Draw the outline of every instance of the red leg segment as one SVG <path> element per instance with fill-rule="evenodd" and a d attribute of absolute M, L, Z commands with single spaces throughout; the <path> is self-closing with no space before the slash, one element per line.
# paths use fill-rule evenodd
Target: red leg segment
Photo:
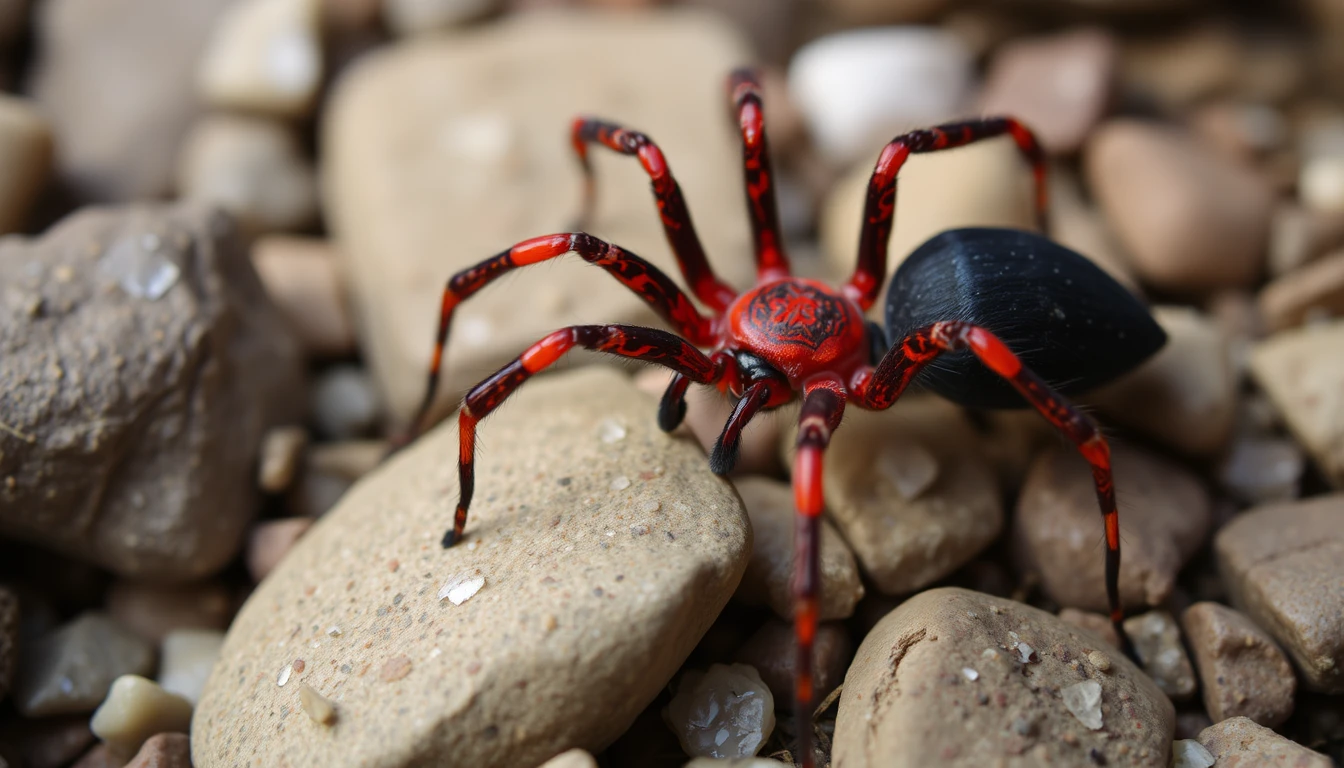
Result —
<path fill-rule="evenodd" d="M 588 262 L 604 269 L 637 294 L 670 324 L 693 343 L 708 346 L 714 341 L 712 321 L 701 315 L 689 298 L 666 274 L 645 260 L 612 244 L 583 233 L 571 233 L 542 236 L 525 241 L 453 276 L 444 289 L 438 326 L 425 393 L 412 424 L 412 437 L 427 427 L 425 420 L 437 392 L 444 350 L 455 307 L 505 272 L 558 257 L 573 252 Z"/>
<path fill-rule="evenodd" d="M 446 532 L 442 542 L 444 547 L 450 547 L 461 539 L 474 489 L 475 432 L 478 422 L 494 410 L 527 379 L 554 363 L 574 346 L 663 365 L 698 383 L 713 383 L 721 374 L 723 367 L 681 338 L 662 330 L 622 325 L 586 325 L 570 327 L 553 332 L 527 349 L 522 355 L 476 386 L 465 397 L 459 416 L 460 447 L 459 458 L 460 495 L 452 528 Z"/>
<path fill-rule="evenodd" d="M 866 310 L 875 302 L 886 276 L 888 246 L 895 209 L 897 175 L 909 155 L 960 147 L 980 140 L 1007 134 L 1011 136 L 1032 167 L 1035 181 L 1035 205 L 1039 228 L 1045 232 L 1047 224 L 1047 197 L 1045 156 L 1034 136 L 1028 128 L 1014 119 L 999 117 L 949 124 L 898 136 L 886 145 L 880 155 L 869 182 L 860 240 L 858 260 L 855 272 L 844 288 L 846 295 Z"/>
<path fill-rule="evenodd" d="M 805 384 L 797 440 L 797 450 L 793 471 L 793 484 L 797 511 L 795 533 L 794 570 L 792 585 L 796 642 L 795 673 L 795 713 L 797 728 L 797 761 L 808 768 L 815 763 L 812 750 L 813 676 L 813 648 L 818 621 L 820 521 L 824 506 L 822 480 L 822 457 L 834 430 L 839 426 L 845 407 L 846 393 L 840 381 L 828 378 L 817 378 Z"/>
<path fill-rule="evenodd" d="M 855 397 L 862 408 L 885 409 L 893 405 L 918 372 L 940 354 L 947 351 L 970 349 L 984 365 L 1006 380 L 1075 446 L 1091 467 L 1099 505 L 1104 521 L 1106 544 L 1105 578 L 1111 621 L 1126 653 L 1133 657 L 1132 645 L 1123 627 L 1123 612 L 1120 601 L 1118 583 L 1121 554 L 1118 516 L 1108 444 L 1092 419 L 1072 405 L 1034 373 L 995 335 L 984 328 L 956 321 L 938 323 L 911 334 L 886 354 L 868 379 L 861 382 Z"/>
<path fill-rule="evenodd" d="M 769 149 L 764 125 L 761 89 L 756 73 L 749 69 L 738 69 L 730 75 L 728 86 L 731 98 L 736 108 L 742 136 L 746 194 L 752 226 L 759 282 L 790 276 L 789 264 L 783 249 L 783 241 L 778 214 Z"/>
<path fill-rule="evenodd" d="M 637 157 L 650 178 L 666 236 L 683 274 L 696 297 L 717 312 L 725 310 L 736 296 L 736 291 L 719 280 L 713 273 L 693 224 L 681 190 L 657 145 L 645 135 L 608 122 L 580 117 L 574 120 L 572 128 L 572 143 L 584 173 L 584 186 L 580 224 L 580 230 L 590 221 L 595 205 L 595 178 L 587 152 L 588 143 L 597 142 L 616 152 Z"/>

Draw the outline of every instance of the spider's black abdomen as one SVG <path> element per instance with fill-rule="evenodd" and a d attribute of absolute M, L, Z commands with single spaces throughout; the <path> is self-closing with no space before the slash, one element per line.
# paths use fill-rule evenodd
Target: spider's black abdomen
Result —
<path fill-rule="evenodd" d="M 896 344 L 909 333 L 939 321 L 958 320 L 979 325 L 995 333 L 1036 373 L 1064 394 L 1084 392 L 1129 371 L 1160 349 L 1167 337 L 1136 297 L 1086 258 L 1038 234 L 1010 229 L 968 228 L 942 232 L 921 245 L 896 271 L 887 295 L 886 321 L 890 342 Z M 969 350 L 941 355 L 915 379 L 916 384 L 963 405 L 984 408 L 1024 407 L 1027 403 L 1008 384 L 981 364 Z"/>

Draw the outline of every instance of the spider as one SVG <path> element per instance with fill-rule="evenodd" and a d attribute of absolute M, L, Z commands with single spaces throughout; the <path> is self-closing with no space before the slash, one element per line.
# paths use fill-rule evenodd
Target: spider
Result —
<path fill-rule="evenodd" d="M 869 181 L 856 270 L 841 288 L 792 275 L 783 246 L 758 77 L 742 68 L 728 77 L 728 90 L 740 127 L 757 274 L 756 286 L 740 293 L 717 278 L 710 267 L 678 184 L 661 150 L 648 136 L 609 122 L 579 116 L 572 122 L 572 144 L 584 174 L 581 223 L 589 219 L 595 203 L 595 181 L 587 150 L 592 142 L 637 158 L 650 178 L 666 237 L 692 293 L 711 312 L 705 315 L 666 274 L 635 254 L 581 231 L 533 237 L 451 277 L 444 290 L 425 396 L 415 418 L 412 435 L 424 429 L 439 381 L 443 353 L 455 307 L 505 272 L 572 253 L 606 271 L 641 298 L 678 333 L 629 325 L 577 325 L 552 332 L 466 394 L 459 415 L 460 497 L 444 548 L 462 540 L 473 493 L 477 425 L 517 388 L 576 346 L 665 366 L 675 372 L 657 410 L 659 427 L 673 431 L 684 418 L 690 384 L 715 386 L 737 401 L 708 459 L 713 472 L 724 476 L 734 467 L 743 430 L 753 416 L 802 397 L 792 476 L 797 511 L 793 591 L 796 644 L 795 708 L 801 766 L 813 766 L 810 711 L 813 704 L 812 647 L 818 619 L 820 517 L 823 511 L 822 456 L 848 405 L 871 410 L 889 409 L 914 381 L 964 406 L 984 408 L 1032 405 L 1074 445 L 1091 467 L 1105 532 L 1105 580 L 1112 624 L 1131 656 L 1118 590 L 1120 539 L 1109 447 L 1095 423 L 1061 396 L 1097 386 L 1136 366 L 1163 345 L 1166 337 L 1138 300 L 1088 260 L 1036 234 L 1004 229 L 966 229 L 943 232 L 922 245 L 899 268 L 888 291 L 885 329 L 864 319 L 881 292 L 894 213 L 897 175 L 909 155 L 954 148 L 992 137 L 1010 136 L 1034 171 L 1036 216 L 1043 232 L 1046 222 L 1045 158 L 1032 132 L 1021 123 L 1006 116 L 961 122 L 899 135 L 883 148 Z M 1045 382 L 1065 382 L 1058 390 Z"/>

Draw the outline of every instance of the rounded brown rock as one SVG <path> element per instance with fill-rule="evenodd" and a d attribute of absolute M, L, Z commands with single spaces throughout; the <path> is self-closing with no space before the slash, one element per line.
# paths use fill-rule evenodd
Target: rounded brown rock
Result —
<path fill-rule="evenodd" d="M 1115 120 L 1097 129 L 1084 151 L 1086 177 L 1117 234 L 1133 258 L 1133 265 L 1144 282 L 1167 291 L 1197 293 L 1223 287 L 1248 286 L 1262 274 L 1273 198 L 1270 186 L 1253 170 L 1236 164 L 1174 129 L 1132 120 Z"/>
<path fill-rule="evenodd" d="M 592 366 L 531 381 L 480 426 L 475 499 L 462 541 L 446 551 L 439 544 L 457 496 L 458 423 L 445 422 L 365 477 L 301 539 L 238 613 L 196 710 L 191 737 L 194 766 L 208 768 L 255 761 L 263 765 L 377 764 L 384 767 L 435 764 L 490 766 L 537 765 L 570 746 L 598 752 L 620 735 L 667 683 L 729 599 L 744 571 L 752 542 L 748 521 L 733 487 L 711 473 L 699 448 L 661 433 L 656 424 L 656 402 L 611 367 Z M 300 706 L 301 682 L 336 700 L 340 720 L 331 728 L 313 723 Z M 622 426 L 620 439 L 607 441 L 613 421 Z"/>
<path fill-rule="evenodd" d="M 1215 724 L 1203 730 L 1197 739 L 1215 759 L 1217 768 L 1331 768 L 1335 764 L 1327 757 L 1280 735 L 1244 717 L 1234 717 Z"/>
<path fill-rule="evenodd" d="M 1028 765 L 1086 765 L 1167 766 L 1175 719 L 1173 705 L 1148 677 L 1119 653 L 1106 653 L 1110 668 L 1102 673 L 1088 659 L 1090 652 L 1109 647 L 1098 637 L 1028 605 L 956 588 L 938 588 L 915 595 L 882 620 L 862 642 L 846 676 L 835 729 L 833 759 L 834 768 L 900 768 L 929 765 L 932 758 L 941 766 Z"/>
<path fill-rule="evenodd" d="M 1215 722 L 1241 716 L 1267 727 L 1273 727 L 1285 721 L 1293 711 L 1296 679 L 1288 660 L 1271 637 L 1245 616 L 1231 608 L 1212 602 L 1199 602 L 1182 612 L 1181 621 L 1195 658 L 1203 688 L 1203 699 L 1209 715 Z"/>

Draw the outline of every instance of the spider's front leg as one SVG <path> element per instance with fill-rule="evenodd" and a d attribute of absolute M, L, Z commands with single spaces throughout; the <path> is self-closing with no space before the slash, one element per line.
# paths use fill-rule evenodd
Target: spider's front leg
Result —
<path fill-rule="evenodd" d="M 712 321 L 702 316 L 684 292 L 661 270 L 635 254 L 585 233 L 578 232 L 541 236 L 524 241 L 451 277 L 443 290 L 439 319 L 425 393 L 412 423 L 410 435 L 403 442 L 408 442 L 429 426 L 425 421 L 437 393 L 444 351 L 456 307 L 497 278 L 508 271 L 559 257 L 572 252 L 589 263 L 602 268 L 637 295 L 666 321 L 693 344 L 708 345 L 714 340 Z"/>
<path fill-rule="evenodd" d="M 1119 594 L 1119 571 L 1121 559 L 1120 532 L 1109 445 L 1093 420 L 1069 402 L 1032 371 L 992 332 L 982 327 L 959 321 L 938 322 L 912 333 L 890 349 L 856 394 L 861 407 L 878 410 L 891 407 L 922 368 L 943 352 L 970 349 L 984 365 L 1009 383 L 1067 439 L 1071 442 L 1091 467 L 1097 498 L 1104 523 L 1106 547 L 1105 564 L 1105 581 L 1112 624 L 1126 655 L 1135 658 L 1133 646 L 1123 626 L 1124 616 Z"/>
<path fill-rule="evenodd" d="M 566 328 L 553 332 L 531 346 L 520 356 L 471 390 L 465 398 L 459 416 L 459 478 L 460 496 L 452 526 L 443 537 L 443 547 L 451 547 L 462 538 L 474 489 L 475 434 L 478 422 L 495 409 L 525 381 L 554 363 L 569 350 L 577 346 L 601 352 L 663 365 L 697 383 L 714 384 L 723 373 L 725 365 L 722 359 L 711 359 L 685 340 L 662 330 L 626 325 L 581 325 Z"/>
<path fill-rule="evenodd" d="M 814 762 L 812 748 L 813 668 L 813 648 L 818 621 L 818 597 L 820 589 L 820 519 L 824 507 L 823 486 L 823 454 L 843 415 L 847 395 L 843 385 L 837 378 L 818 377 L 805 385 L 800 417 L 792 479 L 796 505 L 795 540 L 792 591 L 794 603 L 795 651 L 795 710 L 798 759 L 805 768 L 810 768 Z"/>

